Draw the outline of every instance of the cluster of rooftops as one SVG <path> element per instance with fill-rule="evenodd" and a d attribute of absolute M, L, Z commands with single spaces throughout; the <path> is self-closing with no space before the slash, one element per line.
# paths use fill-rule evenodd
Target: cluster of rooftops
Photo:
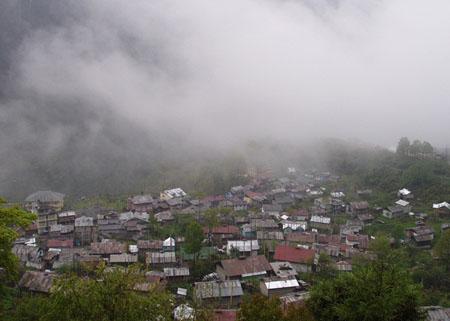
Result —
<path fill-rule="evenodd" d="M 38 220 L 17 240 L 13 250 L 27 270 L 19 285 L 31 291 L 50 292 L 52 280 L 58 275 L 53 271 L 62 266 L 75 263 L 94 264 L 105 262 L 112 266 L 125 266 L 139 262 L 145 266 L 147 283 L 164 287 L 169 282 L 182 280 L 193 284 L 192 297 L 201 302 L 212 302 L 221 308 L 235 308 L 239 306 L 240 299 L 255 279 L 259 280 L 258 290 L 265 296 L 279 296 L 285 304 L 299 303 L 308 296 L 308 284 L 300 278 L 305 273 L 315 273 L 320 254 L 330 256 L 336 269 L 344 273 L 352 270 L 352 259 L 357 256 L 366 256 L 370 258 L 369 244 L 374 237 L 364 233 L 365 227 L 373 223 L 377 217 L 395 218 L 412 214 L 413 193 L 405 188 L 398 190 L 398 200 L 391 206 L 383 209 L 371 206 L 364 198 L 372 192 L 368 189 L 356 191 L 357 197 L 349 201 L 345 190 L 328 190 L 327 186 L 339 182 L 339 177 L 326 172 L 314 172 L 300 175 L 291 166 L 286 177 L 276 178 L 256 175 L 246 186 L 235 186 L 222 195 L 210 195 L 196 200 L 180 188 L 169 189 L 161 192 L 158 198 L 148 194 L 135 195 L 128 198 L 126 211 L 119 212 L 99 208 L 86 212 L 64 210 L 64 194 L 48 191 L 39 191 L 27 197 L 24 202 L 24 206 L 38 215 Z M 153 238 L 151 224 L 163 226 L 177 223 L 177 217 L 188 215 L 203 226 L 203 247 L 199 254 L 199 259 L 216 261 L 213 269 L 200 278 L 191 276 L 193 256 L 186 252 L 184 235 L 168 235 L 163 239 Z M 422 218 L 416 225 L 405 230 L 405 239 L 418 247 L 429 247 L 434 237 L 434 232 Z M 204 213 L 211 209 L 217 209 L 218 225 L 208 226 Z M 450 204 L 443 202 L 432 207 L 442 215 L 450 214 Z M 188 289 L 180 288 L 174 294 L 181 298 L 186 297 Z"/>

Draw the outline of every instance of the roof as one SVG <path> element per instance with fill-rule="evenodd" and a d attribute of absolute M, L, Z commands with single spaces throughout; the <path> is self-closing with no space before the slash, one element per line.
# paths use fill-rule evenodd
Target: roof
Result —
<path fill-rule="evenodd" d="M 122 221 L 126 221 L 134 219 L 137 219 L 148 222 L 149 220 L 149 214 L 145 212 L 134 212 L 130 211 L 128 212 L 120 213 L 119 218 Z"/>
<path fill-rule="evenodd" d="M 437 307 L 427 311 L 427 321 L 450 321 L 450 308 L 445 308 Z"/>
<path fill-rule="evenodd" d="M 146 255 L 146 263 L 151 264 L 158 264 L 171 263 L 175 263 L 176 261 L 176 257 L 175 252 L 162 252 L 164 253 L 156 252 L 148 252 Z"/>
<path fill-rule="evenodd" d="M 411 191 L 405 188 L 404 188 L 400 190 L 399 189 L 399 194 L 406 196 L 412 193 L 411 192 Z"/>
<path fill-rule="evenodd" d="M 154 215 L 154 217 L 158 222 L 174 220 L 174 217 L 171 211 L 162 211 L 164 212 L 160 212 Z"/>
<path fill-rule="evenodd" d="M 139 240 L 138 239 L 137 244 L 138 249 L 149 249 L 158 250 L 162 249 L 163 245 L 163 241 L 159 240 Z"/>
<path fill-rule="evenodd" d="M 253 227 L 258 228 L 273 229 L 278 228 L 278 224 L 272 219 L 251 219 L 250 224 Z"/>
<path fill-rule="evenodd" d="M 341 198 L 345 197 L 345 194 L 343 192 L 339 191 L 335 192 L 331 192 L 330 195 L 333 197 L 337 198 Z"/>
<path fill-rule="evenodd" d="M 271 262 L 270 264 L 272 267 L 276 275 L 280 277 L 289 277 L 296 276 L 297 272 L 291 264 L 292 263 L 286 262 Z"/>
<path fill-rule="evenodd" d="M 137 195 L 133 197 L 130 198 L 130 201 L 135 205 L 145 204 L 152 203 L 153 201 L 153 197 L 149 194 L 145 194 L 147 195 Z"/>
<path fill-rule="evenodd" d="M 226 275 L 229 277 L 239 276 L 244 277 L 255 275 L 259 275 L 264 274 L 268 271 L 272 271 L 272 268 L 265 256 L 261 255 L 257 256 L 254 256 L 243 259 L 235 259 L 221 260 L 220 265 L 223 269 Z"/>
<path fill-rule="evenodd" d="M 229 280 L 225 281 L 220 281 L 198 282 L 195 283 L 195 288 L 194 295 L 199 299 L 219 298 L 224 297 L 231 297 L 242 296 L 243 292 L 241 284 L 239 280 Z"/>
<path fill-rule="evenodd" d="M 118 254 L 125 253 L 127 249 L 126 248 L 126 244 L 122 243 L 112 240 L 104 240 L 101 242 L 95 242 L 91 243 L 91 248 L 90 253 L 93 254 L 105 255 L 110 254 Z"/>
<path fill-rule="evenodd" d="M 135 263 L 139 260 L 138 259 L 137 255 L 130 254 L 126 253 L 121 253 L 123 254 L 111 254 L 110 257 L 110 263 Z"/>
<path fill-rule="evenodd" d="M 405 207 L 403 206 L 408 206 L 410 203 L 404 200 L 399 200 L 394 203 L 397 205 L 401 206 Z"/>
<path fill-rule="evenodd" d="M 331 218 L 329 217 L 321 216 L 317 215 L 313 215 L 310 220 L 310 222 L 317 223 L 326 224 L 330 224 L 331 222 Z"/>
<path fill-rule="evenodd" d="M 350 204 L 353 209 L 357 210 L 361 210 L 368 209 L 369 205 L 367 201 L 362 201 L 360 202 L 351 202 Z"/>
<path fill-rule="evenodd" d="M 224 226 L 212 227 L 211 229 L 207 227 L 204 227 L 203 229 L 204 233 L 219 234 L 238 234 L 240 233 L 240 229 L 236 226 L 230 225 L 228 226 Z"/>
<path fill-rule="evenodd" d="M 317 234 L 318 233 L 312 232 L 292 232 L 286 235 L 288 236 L 286 237 L 287 241 L 293 242 L 306 243 L 312 243 L 316 242 Z"/>
<path fill-rule="evenodd" d="M 181 188 L 175 188 L 171 189 L 168 189 L 163 191 L 163 195 L 164 194 L 172 198 L 181 197 L 183 197 L 187 195 Z"/>
<path fill-rule="evenodd" d="M 75 219 L 75 227 L 86 227 L 93 226 L 94 224 L 94 220 L 92 217 L 82 216 Z"/>
<path fill-rule="evenodd" d="M 76 212 L 74 211 L 64 211 L 66 212 L 62 212 L 58 214 L 58 216 L 59 218 L 68 217 L 76 216 Z"/>
<path fill-rule="evenodd" d="M 168 238 L 163 241 L 163 247 L 175 247 L 175 239 L 171 237 Z"/>
<path fill-rule="evenodd" d="M 26 271 L 22 277 L 19 282 L 19 287 L 27 289 L 30 291 L 36 292 L 49 293 L 53 283 L 54 275 L 50 273 L 33 271 Z"/>
<path fill-rule="evenodd" d="M 73 246 L 73 239 L 62 240 L 54 239 L 49 239 L 47 242 L 47 248 L 72 248 Z"/>
<path fill-rule="evenodd" d="M 296 248 L 284 245 L 278 245 L 275 250 L 274 260 L 281 261 L 287 261 L 292 263 L 311 264 L 314 259 L 315 255 L 315 251 L 311 249 Z"/>
<path fill-rule="evenodd" d="M 38 191 L 28 196 L 25 200 L 27 202 L 34 202 L 38 201 L 43 202 L 59 202 L 64 200 L 64 194 L 47 190 L 48 191 Z"/>
<path fill-rule="evenodd" d="M 257 251 L 260 249 L 259 245 L 258 240 L 228 240 L 227 243 L 227 252 L 231 252 L 232 248 L 236 249 L 240 252 L 246 252 Z"/>
<path fill-rule="evenodd" d="M 282 279 L 276 278 L 278 279 L 265 279 L 263 282 L 265 287 L 269 290 L 281 289 L 288 288 L 299 287 L 299 283 L 298 282 L 295 278 L 286 279 Z"/>
<path fill-rule="evenodd" d="M 195 312 L 193 308 L 186 304 L 181 304 L 174 309 L 174 319 L 177 320 L 193 320 L 194 318 L 194 312 Z"/>
<path fill-rule="evenodd" d="M 450 204 L 446 202 L 441 202 L 443 203 L 433 204 L 433 208 L 435 209 L 439 209 L 444 207 L 450 210 Z"/>
<path fill-rule="evenodd" d="M 296 230 L 301 229 L 306 230 L 307 226 L 307 223 L 304 221 L 292 221 L 284 220 L 280 222 L 282 225 L 283 230 L 289 228 L 293 230 Z"/>
<path fill-rule="evenodd" d="M 257 231 L 257 239 L 260 240 L 284 240 L 284 236 L 283 232 L 279 231 Z"/>
<path fill-rule="evenodd" d="M 164 274 L 167 277 L 172 277 L 189 276 L 190 274 L 190 272 L 188 267 L 183 267 L 177 268 L 173 267 L 163 268 Z"/>

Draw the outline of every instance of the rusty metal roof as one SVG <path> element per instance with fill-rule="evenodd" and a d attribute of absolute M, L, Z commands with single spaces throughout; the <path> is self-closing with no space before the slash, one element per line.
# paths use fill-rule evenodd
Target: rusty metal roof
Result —
<path fill-rule="evenodd" d="M 230 277 L 237 276 L 247 276 L 265 273 L 272 270 L 272 268 L 264 255 L 260 255 L 258 256 L 254 256 L 243 259 L 236 259 L 222 260 L 220 264 L 224 270 L 226 275 Z"/>
<path fill-rule="evenodd" d="M 126 244 L 121 243 L 113 240 L 104 240 L 101 242 L 95 242 L 91 243 L 91 248 L 90 253 L 93 254 L 105 255 L 110 254 L 118 254 L 125 253 L 126 251 Z"/>
<path fill-rule="evenodd" d="M 54 275 L 50 273 L 33 271 L 26 271 L 19 282 L 19 287 L 24 288 L 30 291 L 36 292 L 49 293 L 51 289 L 53 283 Z"/>

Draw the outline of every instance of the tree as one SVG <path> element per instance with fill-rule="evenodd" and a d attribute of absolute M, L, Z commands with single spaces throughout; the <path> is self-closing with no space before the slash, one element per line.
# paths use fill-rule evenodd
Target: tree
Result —
<path fill-rule="evenodd" d="M 0 197 L 0 316 L 2 315 L 3 307 L 3 301 L 8 292 L 6 285 L 16 281 L 18 277 L 18 259 L 12 252 L 13 243 L 19 235 L 17 230 L 27 228 L 37 216 L 24 210 L 17 206 L 10 207 L 6 205 L 6 201 Z"/>
<path fill-rule="evenodd" d="M 238 316 L 238 321 L 278 321 L 283 320 L 283 315 L 279 299 L 275 298 L 267 298 L 259 294 L 244 298 L 239 311 Z"/>
<path fill-rule="evenodd" d="M 441 237 L 434 247 L 434 253 L 438 258 L 440 262 L 445 268 L 446 272 L 450 272 L 450 230 L 446 230 L 442 233 Z"/>
<path fill-rule="evenodd" d="M 422 145 L 422 153 L 427 154 L 433 154 L 434 150 L 433 146 L 430 143 L 426 141 L 424 141 Z"/>
<path fill-rule="evenodd" d="M 185 232 L 185 248 L 184 248 L 187 253 L 195 255 L 194 256 L 194 262 L 195 264 L 197 254 L 199 253 L 202 247 L 203 236 L 203 232 L 202 228 L 197 222 L 193 220 L 188 225 Z"/>
<path fill-rule="evenodd" d="M 405 321 L 422 320 L 422 314 L 419 308 L 419 287 L 413 283 L 408 273 L 399 260 L 397 252 L 390 249 L 387 240 L 383 238 L 373 249 L 378 259 L 358 267 L 351 273 L 339 274 L 336 278 L 323 280 L 311 289 L 311 296 L 307 304 L 317 320 L 339 320 L 354 321 L 358 320 L 375 321 L 383 320 L 396 321 Z"/>
<path fill-rule="evenodd" d="M 287 308 L 283 320 L 288 321 L 313 321 L 315 320 L 314 316 L 307 306 L 303 304 L 290 304 Z"/>
<path fill-rule="evenodd" d="M 18 308 L 12 316 L 11 320 L 32 321 L 36 320 L 43 321 L 55 321 L 64 320 L 79 321 L 86 320 L 113 321 L 170 320 L 173 305 L 172 296 L 158 289 L 150 288 L 148 292 L 137 292 L 135 287 L 146 281 L 138 266 L 133 266 L 127 269 L 119 269 L 107 270 L 102 267 L 97 270 L 93 278 L 80 278 L 74 275 L 69 275 L 57 280 L 53 292 L 45 302 L 38 296 L 27 298 L 24 304 L 19 304 Z"/>
<path fill-rule="evenodd" d="M 207 227 L 210 229 L 216 226 L 218 226 L 219 222 L 219 216 L 218 218 L 219 212 L 218 214 L 218 209 L 211 208 L 207 210 L 206 210 L 204 214 L 204 217 Z"/>
<path fill-rule="evenodd" d="M 422 149 L 422 145 L 421 141 L 417 140 L 414 140 L 410 147 L 410 151 L 412 155 L 416 156 L 421 153 Z"/>
<path fill-rule="evenodd" d="M 404 156 L 408 154 L 410 147 L 410 142 L 408 138 L 406 137 L 401 137 L 399 141 L 397 147 L 397 151 L 396 149 L 397 154 Z"/>
<path fill-rule="evenodd" d="M 330 278 L 335 276 L 337 271 L 333 265 L 333 261 L 331 260 L 330 256 L 322 252 L 319 256 L 318 260 L 317 269 L 317 274 L 318 278 Z"/>

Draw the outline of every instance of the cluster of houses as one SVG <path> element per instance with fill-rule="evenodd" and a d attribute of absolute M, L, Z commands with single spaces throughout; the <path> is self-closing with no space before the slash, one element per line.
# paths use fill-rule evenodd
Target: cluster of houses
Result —
<path fill-rule="evenodd" d="M 57 268 L 78 264 L 96 264 L 104 262 L 110 265 L 127 265 L 139 262 L 145 264 L 147 283 L 138 288 L 144 291 L 154 285 L 164 287 L 171 282 L 192 283 L 191 293 L 184 287 L 177 287 L 177 298 L 188 298 L 216 308 L 219 320 L 231 319 L 244 293 L 259 292 L 268 297 L 277 296 L 285 306 L 303 302 L 308 295 L 308 284 L 301 280 L 302 273 L 316 273 L 320 254 L 331 257 L 335 269 L 344 273 L 352 270 L 352 258 L 367 254 L 372 237 L 363 232 L 366 226 L 372 224 L 378 214 L 391 218 L 411 215 L 413 196 L 408 189 L 399 189 L 397 202 L 385 209 L 372 208 L 364 197 L 371 194 L 370 190 L 357 191 L 358 199 L 348 202 L 345 191 L 327 189 L 328 183 L 336 183 L 340 178 L 328 173 L 311 173 L 299 175 L 294 168 L 289 168 L 287 178 L 255 177 L 249 185 L 233 187 L 224 195 L 210 195 L 199 199 L 191 197 L 180 188 L 165 190 L 156 198 L 151 195 L 138 195 L 128 198 L 126 211 L 121 213 L 100 209 L 85 213 L 64 210 L 64 194 L 48 191 L 39 191 L 25 198 L 24 207 L 37 214 L 38 219 L 15 243 L 13 251 L 28 270 L 22 277 L 20 286 L 30 291 L 49 293 Z M 190 215 L 203 225 L 204 246 L 199 259 L 215 260 L 215 267 L 204 276 L 195 278 L 191 276 L 192 258 L 183 251 L 184 235 L 167 235 L 164 239 L 155 238 L 151 232 L 151 224 L 164 225 L 176 224 L 178 216 Z M 405 231 L 405 238 L 416 246 L 430 247 L 435 233 L 422 219 Z M 218 224 L 207 227 L 203 213 L 212 208 L 229 208 L 226 212 L 219 211 Z M 450 215 L 450 204 L 444 202 L 432 206 L 441 215 Z M 174 314 L 184 316 L 193 309 L 183 303 Z"/>

